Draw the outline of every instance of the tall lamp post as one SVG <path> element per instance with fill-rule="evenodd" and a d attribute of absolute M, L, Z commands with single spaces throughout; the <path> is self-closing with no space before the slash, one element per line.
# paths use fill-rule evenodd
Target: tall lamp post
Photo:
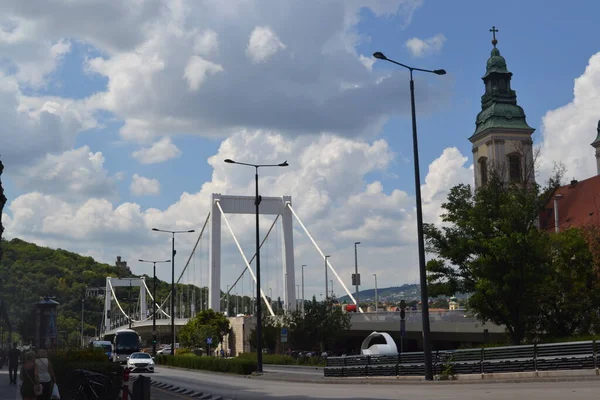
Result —
<path fill-rule="evenodd" d="M 305 308 L 305 301 L 304 282 L 304 267 L 307 265 L 302 265 L 301 268 L 302 294 L 302 307 L 301 309 L 303 314 L 304 314 Z"/>
<path fill-rule="evenodd" d="M 377 279 L 377 275 L 375 274 L 373 274 L 375 282 L 375 311 L 377 314 L 378 310 L 378 294 Z"/>
<path fill-rule="evenodd" d="M 325 273 L 325 299 L 326 303 L 328 299 L 328 276 L 327 263 L 327 259 L 331 256 L 329 255 L 325 255 L 324 259 Z"/>
<path fill-rule="evenodd" d="M 183 230 L 175 231 L 152 228 L 152 231 L 168 233 L 172 234 L 172 255 L 171 259 L 172 273 L 171 298 L 170 306 L 171 326 L 171 355 L 175 355 L 175 345 L 176 341 L 175 334 L 175 315 L 174 311 L 176 290 L 175 292 L 175 268 L 174 259 L 176 254 L 175 247 L 175 234 L 184 233 L 192 233 L 196 230 Z"/>
<path fill-rule="evenodd" d="M 170 260 L 162 261 L 153 261 L 140 259 L 137 261 L 144 263 L 153 263 L 153 291 L 152 295 L 153 299 L 153 324 L 152 341 L 153 339 L 152 350 L 153 356 L 157 355 L 156 354 L 157 335 L 156 330 L 156 263 L 167 263 L 171 262 Z"/>
<path fill-rule="evenodd" d="M 286 160 L 282 163 L 276 164 L 255 164 L 239 162 L 229 159 L 225 159 L 224 163 L 236 164 L 253 167 L 255 168 L 255 200 L 256 234 L 256 297 L 259 302 L 261 298 L 261 286 L 260 263 L 260 247 L 259 224 L 259 207 L 261 200 L 261 196 L 259 196 L 258 179 L 258 169 L 261 167 L 286 167 L 289 165 Z M 257 321 L 256 330 L 257 348 L 257 372 L 263 373 L 262 356 L 262 304 L 258 303 L 256 313 Z"/>
<path fill-rule="evenodd" d="M 414 162 L 415 184 L 417 215 L 418 245 L 419 259 L 420 287 L 421 292 L 422 312 L 423 347 L 425 362 L 425 380 L 433 380 L 431 349 L 430 338 L 430 330 L 427 285 L 423 228 L 423 223 L 420 181 L 418 146 L 416 117 L 414 88 L 413 71 L 417 71 L 431 73 L 438 75 L 445 75 L 446 71 L 443 69 L 430 70 L 411 67 L 388 58 L 381 52 L 376 52 L 372 55 L 378 59 L 387 61 L 402 67 L 408 69 L 410 73 L 410 87 L 411 103 Z"/>
<path fill-rule="evenodd" d="M 354 243 L 355 257 L 355 290 L 356 304 L 358 309 L 359 305 L 359 284 L 360 284 L 359 280 L 360 280 L 358 272 L 358 268 L 357 247 L 362 242 L 356 242 Z"/>

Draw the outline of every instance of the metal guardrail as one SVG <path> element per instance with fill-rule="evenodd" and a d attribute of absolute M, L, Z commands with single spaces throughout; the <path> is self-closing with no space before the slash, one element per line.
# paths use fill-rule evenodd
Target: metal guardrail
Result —
<path fill-rule="evenodd" d="M 542 344 L 448 351 L 433 352 L 434 375 L 440 375 L 449 371 L 453 374 L 478 374 L 508 372 L 528 372 L 557 370 L 598 369 L 598 353 L 597 344 L 595 340 L 577 342 L 548 344 Z M 424 375 L 424 352 L 411 352 L 394 355 L 328 357 L 324 373 L 325 377 L 403 376 L 415 376 Z"/>

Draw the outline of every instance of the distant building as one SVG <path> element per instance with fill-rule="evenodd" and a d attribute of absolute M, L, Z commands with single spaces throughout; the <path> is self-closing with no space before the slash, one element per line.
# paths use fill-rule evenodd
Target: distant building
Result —
<path fill-rule="evenodd" d="M 459 308 L 459 304 L 456 297 L 454 296 L 452 296 L 449 301 L 449 310 L 458 310 Z"/>
<path fill-rule="evenodd" d="M 131 274 L 132 273 L 130 269 L 127 265 L 127 262 L 121 260 L 121 256 L 117 256 L 117 261 L 116 259 L 115 265 L 117 268 L 122 269 L 128 273 L 129 274 Z"/>

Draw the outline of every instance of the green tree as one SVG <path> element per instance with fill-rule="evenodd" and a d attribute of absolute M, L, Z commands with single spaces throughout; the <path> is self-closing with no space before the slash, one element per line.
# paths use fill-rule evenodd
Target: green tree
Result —
<path fill-rule="evenodd" d="M 289 328 L 288 335 L 288 340 L 290 344 L 290 348 L 305 350 L 314 350 L 318 348 L 322 351 L 331 350 L 339 339 L 345 335 L 345 331 L 350 330 L 350 315 L 343 312 L 341 307 L 334 306 L 329 302 L 317 302 L 314 295 L 312 301 L 305 302 L 305 312 L 300 311 L 296 311 L 285 317 L 284 324 Z"/>
<path fill-rule="evenodd" d="M 600 288 L 598 282 L 598 277 L 594 268 L 593 257 L 583 231 L 576 228 L 571 228 L 551 236 L 551 270 L 547 277 L 540 308 L 541 319 L 539 330 L 549 337 L 567 337 L 577 334 L 587 334 L 592 332 L 595 325 L 598 325 L 598 292 Z"/>
<path fill-rule="evenodd" d="M 265 307 L 263 307 L 262 318 L 262 336 L 263 348 L 272 353 L 275 352 L 280 339 L 281 321 L 281 317 L 271 317 Z M 254 328 L 250 333 L 248 340 L 248 342 L 253 350 L 256 351 L 256 331 Z"/>
<path fill-rule="evenodd" d="M 538 330 L 540 315 L 540 300 L 545 289 L 546 279 L 550 271 L 548 250 L 550 237 L 536 226 L 539 212 L 546 203 L 547 196 L 541 196 L 539 186 L 532 181 L 521 184 L 506 184 L 500 176 L 492 171 L 486 185 L 473 192 L 469 185 L 459 185 L 451 189 L 447 201 L 442 206 L 445 212 L 442 216 L 444 226 L 440 228 L 428 223 L 424 228 L 428 251 L 436 257 L 427 263 L 431 296 L 470 293 L 469 308 L 482 320 L 505 325 L 513 344 L 520 344 L 528 334 Z"/>
<path fill-rule="evenodd" d="M 222 337 L 230 331 L 229 321 L 222 313 L 218 313 L 210 309 L 200 311 L 194 318 L 190 319 L 186 325 L 180 330 L 179 335 L 180 342 L 184 347 L 195 348 L 204 348 L 208 350 L 207 338 L 211 338 L 213 348 L 224 339 Z"/>

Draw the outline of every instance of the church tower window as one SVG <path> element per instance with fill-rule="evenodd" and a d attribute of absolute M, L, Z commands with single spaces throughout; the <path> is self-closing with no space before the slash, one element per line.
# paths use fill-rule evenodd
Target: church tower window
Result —
<path fill-rule="evenodd" d="M 479 160 L 480 178 L 480 182 L 482 186 L 486 184 L 488 180 L 488 171 L 487 158 L 483 157 Z"/>
<path fill-rule="evenodd" d="M 519 156 L 520 155 L 509 155 L 508 157 L 509 171 L 509 177 L 511 182 L 520 182 L 521 180 L 521 160 Z"/>

